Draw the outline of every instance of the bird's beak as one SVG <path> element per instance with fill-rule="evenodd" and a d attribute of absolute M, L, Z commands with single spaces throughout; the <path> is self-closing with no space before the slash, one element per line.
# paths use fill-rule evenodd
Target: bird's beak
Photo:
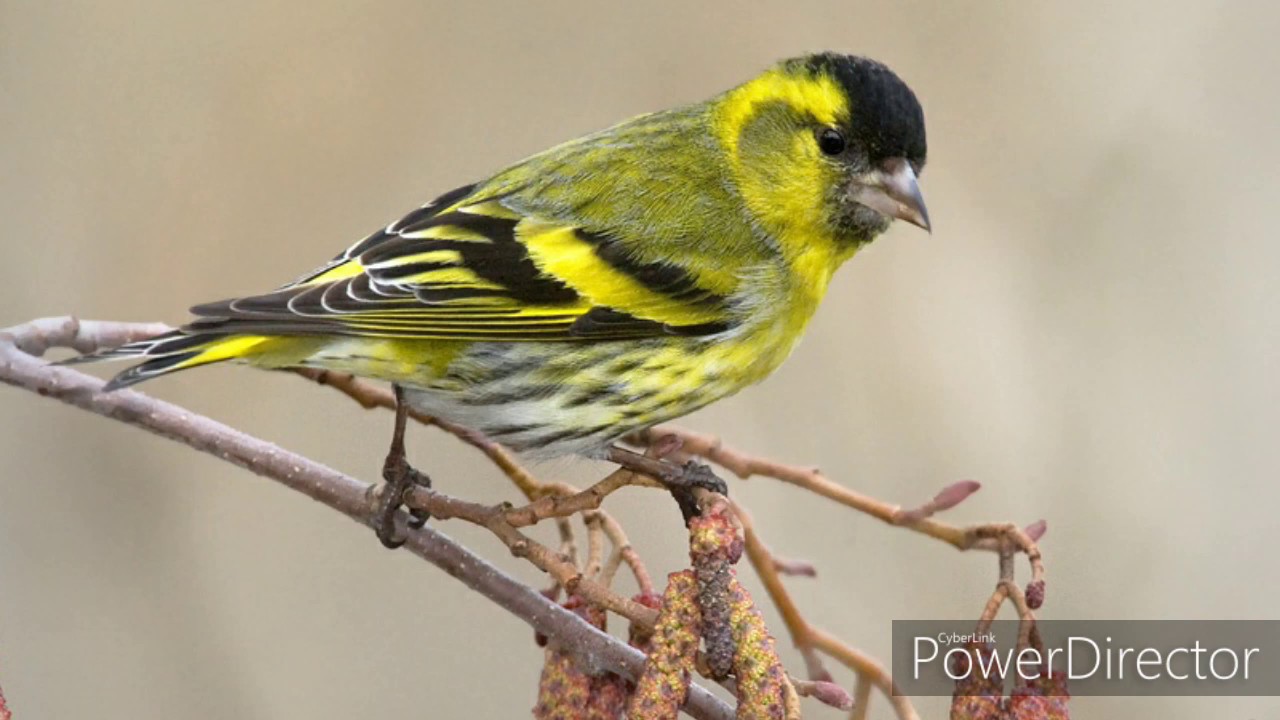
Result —
<path fill-rule="evenodd" d="M 901 158 L 895 158 L 886 162 L 878 169 L 861 176 L 851 187 L 851 199 L 888 217 L 907 221 L 927 231 L 931 229 L 927 211 L 915 173 L 908 162 Z"/>

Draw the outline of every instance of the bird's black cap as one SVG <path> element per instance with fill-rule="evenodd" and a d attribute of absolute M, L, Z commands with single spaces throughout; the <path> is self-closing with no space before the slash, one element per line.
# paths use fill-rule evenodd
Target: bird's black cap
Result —
<path fill-rule="evenodd" d="M 916 164 L 923 164 L 927 151 L 923 111 L 914 93 L 896 74 L 883 64 L 867 58 L 830 52 L 825 52 L 787 61 L 789 71 L 803 70 L 814 75 L 825 75 L 835 80 L 845 91 L 851 107 L 849 129 L 854 139 L 863 145 L 873 161 L 902 156 Z"/>

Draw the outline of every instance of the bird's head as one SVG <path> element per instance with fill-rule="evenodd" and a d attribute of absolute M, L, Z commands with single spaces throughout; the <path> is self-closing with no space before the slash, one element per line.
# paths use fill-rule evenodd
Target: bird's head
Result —
<path fill-rule="evenodd" d="M 729 156 L 732 175 L 754 219 L 778 237 L 812 238 L 817 233 L 851 249 L 869 241 L 885 230 L 894 219 L 904 220 L 927 230 L 931 227 L 917 180 L 927 158 L 923 110 L 910 88 L 887 67 L 869 59 L 833 53 L 822 53 L 783 61 L 761 75 L 717 98 L 712 113 L 714 130 Z"/>

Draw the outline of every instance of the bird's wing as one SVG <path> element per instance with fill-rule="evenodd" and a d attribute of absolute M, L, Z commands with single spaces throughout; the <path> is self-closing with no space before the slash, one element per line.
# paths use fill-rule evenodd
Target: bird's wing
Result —
<path fill-rule="evenodd" d="M 728 296 L 699 284 L 696 278 L 674 263 L 641 261 L 621 241 L 572 223 L 558 222 L 513 210 L 499 196 L 483 195 L 469 185 L 446 194 L 357 243 L 323 267 L 272 293 L 200 305 L 191 310 L 200 317 L 184 329 L 190 332 L 226 332 L 271 335 L 336 334 L 398 338 L 498 341 L 586 341 L 679 335 L 700 336 L 725 332 L 736 322 Z"/>

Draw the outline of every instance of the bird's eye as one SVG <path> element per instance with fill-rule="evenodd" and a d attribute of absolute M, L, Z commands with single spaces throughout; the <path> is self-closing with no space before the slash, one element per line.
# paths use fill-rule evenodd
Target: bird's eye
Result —
<path fill-rule="evenodd" d="M 844 135 L 840 130 L 828 127 L 818 131 L 817 136 L 817 140 L 819 148 L 824 154 L 831 156 L 840 155 L 846 148 L 846 141 Z"/>

